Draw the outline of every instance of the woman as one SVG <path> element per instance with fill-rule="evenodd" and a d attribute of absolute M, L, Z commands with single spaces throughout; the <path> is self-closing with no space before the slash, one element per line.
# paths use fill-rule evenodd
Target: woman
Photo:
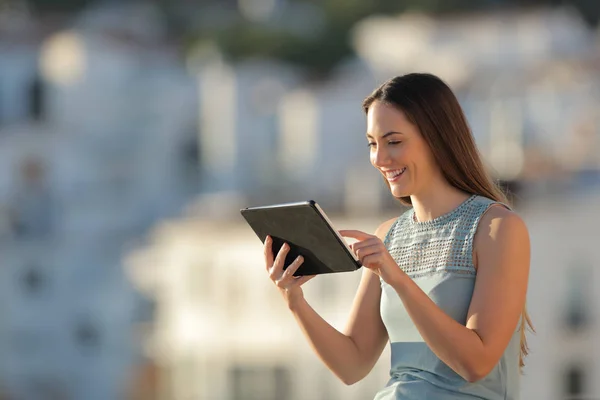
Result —
<path fill-rule="evenodd" d="M 367 116 L 367 137 L 372 165 L 381 172 L 393 196 L 411 207 L 399 217 L 380 224 L 374 235 L 352 230 L 340 231 L 342 236 L 358 239 L 350 246 L 365 266 L 346 329 L 340 333 L 318 315 L 304 299 L 301 286 L 313 277 L 292 277 L 303 261 L 299 258 L 284 272 L 281 267 L 289 248 L 285 245 L 274 258 L 269 237 L 265 243 L 265 258 L 270 277 L 275 282 L 313 349 L 330 370 L 346 384 L 353 384 L 366 376 L 379 358 L 388 340 L 391 344 L 391 380 L 376 396 L 376 400 L 469 399 L 518 399 L 520 369 L 527 351 L 525 329 L 529 321 L 525 308 L 530 258 L 529 233 L 522 219 L 507 206 L 505 197 L 486 174 L 462 109 L 449 87 L 438 78 L 429 74 L 410 74 L 392 79 L 375 90 L 362 104 Z"/>

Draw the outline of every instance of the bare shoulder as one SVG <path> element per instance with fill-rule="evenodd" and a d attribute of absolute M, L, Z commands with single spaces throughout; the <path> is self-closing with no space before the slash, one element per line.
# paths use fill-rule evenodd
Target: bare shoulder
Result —
<path fill-rule="evenodd" d="M 379 225 L 374 234 L 382 240 L 384 240 L 386 235 L 391 228 L 394 223 L 397 219 L 399 217 L 395 217 L 393 218 L 388 220 Z"/>
<path fill-rule="evenodd" d="M 528 233 L 527 227 L 523 219 L 516 212 L 512 211 L 501 205 L 497 204 L 498 205 L 493 205 L 485 212 L 481 218 L 478 231 L 479 233 L 488 232 L 483 236 L 491 236 L 496 237 L 502 233 L 509 233 L 512 235 L 523 235 Z"/>
<path fill-rule="evenodd" d="M 493 255 L 500 251 L 514 251 L 518 249 L 529 249 L 529 233 L 525 222 L 517 213 L 508 209 L 501 205 L 492 205 L 482 216 L 474 238 L 474 243 L 476 254 L 478 258 L 483 254 Z"/>

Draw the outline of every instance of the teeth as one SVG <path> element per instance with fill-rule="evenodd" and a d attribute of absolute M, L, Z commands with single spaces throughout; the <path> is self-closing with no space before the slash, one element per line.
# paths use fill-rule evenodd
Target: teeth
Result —
<path fill-rule="evenodd" d="M 387 171 L 386 176 L 388 179 L 392 179 L 396 177 L 402 173 L 406 170 L 406 167 L 402 169 L 390 172 L 388 172 Z"/>

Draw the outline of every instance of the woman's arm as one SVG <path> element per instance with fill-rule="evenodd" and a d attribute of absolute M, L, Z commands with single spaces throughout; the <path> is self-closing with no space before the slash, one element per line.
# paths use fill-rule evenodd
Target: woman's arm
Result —
<path fill-rule="evenodd" d="M 428 295 L 401 270 L 386 251 L 368 251 L 370 268 L 377 272 L 396 290 L 412 320 L 423 338 L 433 352 L 445 363 L 469 382 L 474 382 L 486 376 L 498 362 L 516 329 L 525 303 L 529 272 L 530 252 L 529 236 L 526 226 L 519 216 L 504 208 L 492 206 L 482 217 L 475 239 L 477 267 L 478 271 L 473 295 L 468 313 L 466 326 L 459 323 L 450 317 L 431 300 Z M 351 232 L 352 237 L 361 236 L 355 232 Z M 362 236 L 363 241 L 372 240 Z M 363 248 L 375 248 L 371 245 Z"/>
<path fill-rule="evenodd" d="M 351 385 L 363 379 L 372 369 L 385 347 L 387 335 L 379 314 L 380 283 L 377 275 L 368 270 L 364 270 L 358 290 L 352 306 L 351 316 L 343 333 L 338 331 L 320 316 L 306 301 L 303 297 L 294 305 L 290 307 L 295 318 L 312 348 L 325 365 L 342 381 L 347 385 Z"/>
<path fill-rule="evenodd" d="M 387 333 L 380 316 L 380 303 L 381 289 L 378 275 L 365 268 L 352 306 L 349 320 L 343 332 L 338 331 L 326 321 L 308 304 L 303 295 L 291 296 L 287 304 L 312 348 L 325 365 L 341 380 L 346 384 L 351 385 L 361 380 L 370 372 L 382 353 L 387 340 Z M 375 234 L 383 238 L 393 222 L 392 220 L 380 225 Z"/>

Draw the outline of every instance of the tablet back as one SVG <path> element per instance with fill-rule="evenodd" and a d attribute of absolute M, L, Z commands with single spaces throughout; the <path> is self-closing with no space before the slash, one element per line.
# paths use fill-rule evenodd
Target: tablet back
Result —
<path fill-rule="evenodd" d="M 317 202 L 311 201 L 241 209 L 241 214 L 263 243 L 269 234 L 273 239 L 273 252 L 275 258 L 283 243 L 287 242 L 291 247 L 284 264 L 284 270 L 301 254 L 304 258 L 304 262 L 296 272 L 295 276 L 320 274 L 353 271 L 361 267 L 360 263 L 347 247 L 324 213 L 320 209 Z"/>

